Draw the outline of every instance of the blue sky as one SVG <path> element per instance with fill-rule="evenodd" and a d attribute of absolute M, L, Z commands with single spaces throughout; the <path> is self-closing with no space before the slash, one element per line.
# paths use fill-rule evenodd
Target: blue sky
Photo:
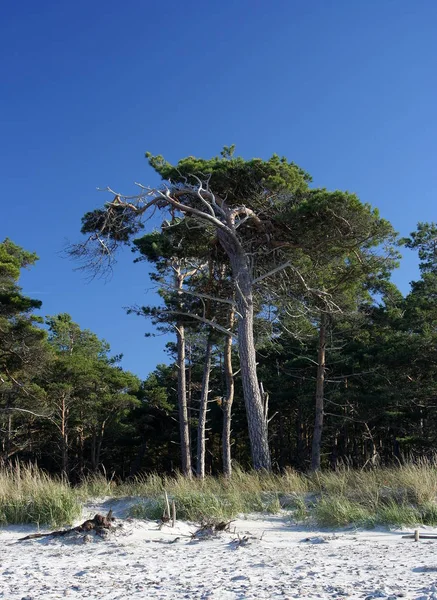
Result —
<path fill-rule="evenodd" d="M 417 221 L 434 220 L 437 183 L 437 2 L 433 0 L 241 0 L 167 2 L 94 0 L 72 2 L 27 0 L 3 5 L 0 29 L 0 140 L 0 175 L 2 198 L 0 235 L 38 253 L 41 261 L 20 280 L 26 292 L 43 300 L 43 315 L 68 311 L 81 326 L 89 328 L 111 343 L 113 353 L 124 353 L 123 365 L 143 377 L 166 358 L 163 338 L 143 338 L 151 326 L 137 317 L 124 315 L 123 306 L 154 301 L 145 265 L 134 265 L 129 251 L 123 253 L 111 280 L 88 282 L 61 253 L 66 241 L 78 241 L 82 213 L 100 205 L 105 198 L 95 188 L 109 185 L 128 194 L 134 190 L 133 181 L 151 184 L 158 182 L 143 157 L 146 150 L 162 154 L 172 162 L 186 155 L 212 156 L 225 145 L 236 144 L 237 153 L 247 157 L 283 154 L 310 172 L 317 186 L 356 192 L 362 200 L 377 206 L 404 236 L 414 229 Z M 394 278 L 404 292 L 417 274 L 416 255 L 407 251 L 401 268 Z"/>

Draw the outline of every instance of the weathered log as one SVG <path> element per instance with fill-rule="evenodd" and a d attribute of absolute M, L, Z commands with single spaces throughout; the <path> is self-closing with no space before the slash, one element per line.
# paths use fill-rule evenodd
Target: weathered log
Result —
<path fill-rule="evenodd" d="M 112 528 L 112 524 L 115 519 L 114 519 L 112 510 L 110 510 L 106 516 L 96 514 L 93 519 L 86 520 L 85 522 L 80 525 L 73 528 L 54 531 L 46 533 L 37 533 L 29 535 L 19 539 L 18 541 L 23 541 L 33 539 L 37 539 L 51 536 L 55 537 L 64 536 L 73 533 L 77 533 L 88 532 L 94 530 L 98 533 L 105 529 L 107 530 Z"/>
<path fill-rule="evenodd" d="M 412 539 L 416 541 L 420 539 L 428 539 L 433 540 L 431 539 L 437 540 L 437 535 L 435 534 L 420 534 L 420 536 L 416 536 L 416 534 L 409 534 L 407 535 L 403 535 L 402 538 L 407 539 Z"/>

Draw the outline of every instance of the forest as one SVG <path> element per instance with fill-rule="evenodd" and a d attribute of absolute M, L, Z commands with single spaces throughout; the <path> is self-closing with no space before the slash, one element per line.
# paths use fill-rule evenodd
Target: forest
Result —
<path fill-rule="evenodd" d="M 290 467 L 302 472 L 397 465 L 434 456 L 436 444 L 437 306 L 437 224 L 421 222 L 411 224 L 412 234 L 402 239 L 374 207 L 364 203 L 352 192 L 311 187 L 311 176 L 294 163 L 276 155 L 266 160 L 236 158 L 232 145 L 212 159 L 186 157 L 173 166 L 160 156 L 146 155 L 149 165 L 162 177 L 162 185 L 154 189 L 138 184 L 137 195 L 125 196 L 108 188 L 108 200 L 101 209 L 87 212 L 78 226 L 78 242 L 67 249 L 73 264 L 96 276 L 116 267 L 117 249 L 128 245 L 139 271 L 147 265 L 160 296 L 159 306 L 130 306 L 139 321 L 152 323 L 156 331 L 171 333 L 173 340 L 168 346 L 168 364 L 161 364 L 143 381 L 120 366 L 121 357 L 112 355 L 109 344 L 62 312 L 44 318 L 36 314 L 42 303 L 25 295 L 19 283 L 20 272 L 35 265 L 38 249 L 23 249 L 7 238 L 0 244 L 0 462 L 3 467 L 24 461 L 77 482 L 90 473 L 106 473 L 121 481 L 146 473 L 181 473 L 187 477 L 231 476 L 234 464 L 246 469 L 281 472 Z M 401 247 L 417 253 L 421 276 L 404 296 L 391 281 L 393 270 L 401 268 Z M 160 228 L 149 228 L 151 214 L 162 221 Z M 144 340 L 144 353 L 153 348 L 153 336 Z"/>

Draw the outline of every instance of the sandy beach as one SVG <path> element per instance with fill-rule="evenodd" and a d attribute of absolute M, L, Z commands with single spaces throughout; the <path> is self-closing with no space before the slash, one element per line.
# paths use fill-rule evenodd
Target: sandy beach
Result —
<path fill-rule="evenodd" d="M 284 516 L 251 516 L 239 519 L 232 523 L 230 530 L 205 539 L 191 539 L 198 525 L 178 521 L 173 529 L 169 524 L 159 528 L 156 522 L 124 518 L 128 502 L 107 502 L 87 506 L 84 517 L 107 510 L 110 505 L 115 509 L 117 530 L 105 539 L 95 536 L 72 535 L 65 538 L 46 538 L 17 542 L 19 538 L 37 530 L 29 526 L 11 526 L 0 529 L 0 598 L 25 600 L 70 598 L 81 599 L 99 598 L 122 600 L 152 598 L 219 599 L 228 600 L 290 598 L 386 598 L 437 599 L 437 540 L 421 540 L 417 543 L 401 537 L 406 531 L 372 530 L 319 531 L 294 525 Z M 429 528 L 420 530 L 429 533 L 435 531 Z"/>

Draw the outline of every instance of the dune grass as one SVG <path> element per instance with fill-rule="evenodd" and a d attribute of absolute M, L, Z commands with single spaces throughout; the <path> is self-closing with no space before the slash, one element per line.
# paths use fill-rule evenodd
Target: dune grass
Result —
<path fill-rule="evenodd" d="M 164 512 L 164 491 L 176 503 L 178 518 L 195 521 L 214 519 L 231 519 L 242 513 L 277 513 L 282 510 L 289 515 L 290 521 L 325 527 L 338 527 L 353 526 L 372 527 L 380 524 L 390 526 L 437 525 L 437 467 L 435 461 L 423 461 L 397 467 L 364 471 L 343 468 L 335 472 L 322 472 L 306 475 L 289 470 L 280 475 L 262 472 L 245 472 L 236 467 L 231 478 L 217 477 L 189 480 L 180 475 L 170 476 L 151 475 L 138 477 L 131 481 L 117 484 L 100 474 L 87 477 L 79 486 L 71 487 L 60 478 L 51 477 L 32 466 L 18 466 L 0 471 L 0 525 L 10 523 L 35 523 L 56 526 L 70 523 L 80 515 L 81 505 L 89 499 L 98 497 L 137 498 L 138 502 L 130 509 L 133 517 L 159 519 Z"/>
<path fill-rule="evenodd" d="M 421 461 L 415 464 L 411 463 L 394 468 L 383 468 L 366 471 L 353 470 L 345 468 L 335 472 L 314 473 L 310 478 L 310 486 L 319 497 L 314 506 L 313 515 L 315 520 L 319 525 L 333 527 L 352 525 L 368 527 L 379 525 L 397 526 L 408 525 L 437 525 L 437 469 L 435 461 Z"/>
<path fill-rule="evenodd" d="M 23 466 L 18 464 L 13 467 L 0 470 L 0 525 L 11 524 L 23 524 L 30 523 L 40 525 L 60 526 L 71 523 L 81 514 L 81 504 L 74 491 L 67 483 L 58 478 L 51 477 L 31 465 Z"/>

